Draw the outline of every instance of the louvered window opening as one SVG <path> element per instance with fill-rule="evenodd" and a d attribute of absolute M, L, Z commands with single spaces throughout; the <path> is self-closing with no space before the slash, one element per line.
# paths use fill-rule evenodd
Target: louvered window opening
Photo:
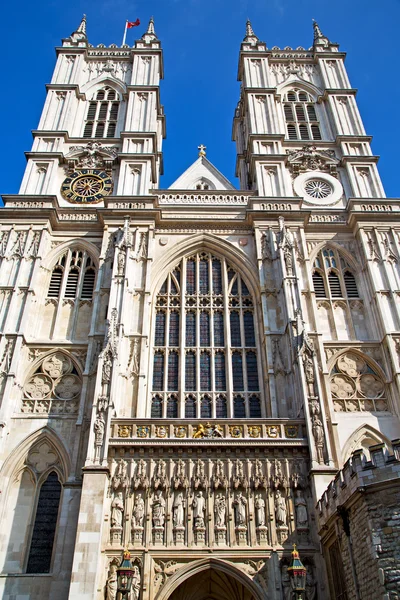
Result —
<path fill-rule="evenodd" d="M 63 297 L 69 299 L 74 299 L 91 300 L 93 296 L 96 276 L 96 272 L 92 258 L 88 255 L 86 251 L 77 249 L 68 249 L 58 260 L 52 271 L 47 297 L 52 298 L 58 298 Z"/>
<path fill-rule="evenodd" d="M 296 90 L 292 90 L 286 94 L 283 106 L 286 125 L 286 135 L 289 140 L 300 140 L 304 141 L 313 140 L 322 140 L 320 126 L 318 120 L 314 102 L 310 95 L 304 91 Z"/>
<path fill-rule="evenodd" d="M 117 93 L 108 86 L 97 92 L 94 99 L 90 101 L 87 113 L 83 135 L 84 138 L 115 138 L 116 130 L 118 119 L 118 115 L 120 102 Z"/>
<path fill-rule="evenodd" d="M 153 418 L 173 418 L 167 400 L 174 391 L 177 403 L 177 411 L 173 413 L 180 418 L 196 419 L 233 417 L 238 409 L 237 393 L 240 392 L 240 404 L 242 417 L 261 418 L 261 393 L 254 316 L 254 303 L 247 286 L 240 275 L 226 261 L 206 252 L 199 253 L 182 260 L 168 275 L 162 284 L 156 300 L 154 328 L 153 380 L 150 413 Z"/>

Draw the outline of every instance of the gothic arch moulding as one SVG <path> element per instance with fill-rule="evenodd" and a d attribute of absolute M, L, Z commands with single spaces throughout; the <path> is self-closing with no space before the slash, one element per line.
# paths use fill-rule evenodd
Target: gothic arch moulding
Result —
<path fill-rule="evenodd" d="M 189 563 L 181 568 L 169 578 L 156 597 L 159 600 L 168 600 L 179 587 L 179 586 L 192 577 L 200 574 L 208 570 L 213 570 L 228 576 L 244 586 L 251 596 L 255 600 L 264 600 L 265 595 L 257 585 L 252 581 L 248 575 L 238 569 L 233 565 L 220 559 L 212 558 L 207 558 Z M 226 598 L 230 597 L 227 594 Z"/>
<path fill-rule="evenodd" d="M 337 251 L 348 263 L 351 268 L 357 274 L 361 271 L 361 266 L 359 263 L 349 251 L 338 243 L 328 240 L 330 241 L 323 241 L 316 244 L 316 245 L 309 254 L 310 264 L 313 265 L 316 258 L 321 251 L 322 250 L 331 248 Z"/>
<path fill-rule="evenodd" d="M 306 81 L 297 77 L 283 82 L 277 86 L 277 90 L 276 95 L 281 97 L 288 91 L 294 88 L 300 89 L 312 95 L 315 101 L 323 94 L 322 90 L 313 84 Z"/>
<path fill-rule="evenodd" d="M 91 93 L 104 86 L 109 86 L 113 89 L 123 97 L 126 93 L 126 86 L 119 80 L 109 75 L 105 75 L 103 74 L 87 83 L 82 86 L 81 90 L 86 96 L 86 100 L 91 100 L 92 94 Z"/>
<path fill-rule="evenodd" d="M 173 270 L 182 258 L 189 256 L 195 252 L 208 251 L 212 253 L 218 258 L 225 258 L 232 266 L 236 268 L 248 286 L 251 294 L 255 300 L 259 300 L 260 295 L 257 274 L 252 263 L 245 254 L 230 243 L 222 239 L 215 235 L 207 233 L 196 234 L 177 243 L 168 251 L 164 253 L 154 264 L 152 270 L 153 275 L 151 289 L 151 296 L 154 297 L 158 292 L 165 278 L 166 274 Z"/>
<path fill-rule="evenodd" d="M 359 349 L 352 347 L 348 347 L 342 349 L 338 352 L 332 355 L 327 362 L 327 367 L 329 372 L 331 372 L 335 364 L 342 355 L 347 354 L 354 354 L 358 356 L 370 366 L 382 380 L 386 385 L 389 381 L 388 376 L 380 365 L 372 358 L 368 356 Z"/>
<path fill-rule="evenodd" d="M 96 270 L 98 269 L 99 263 L 99 251 L 97 247 L 92 243 L 80 238 L 76 238 L 71 240 L 66 241 L 57 246 L 46 255 L 43 261 L 43 268 L 50 269 L 55 265 L 59 257 L 68 249 L 80 249 L 85 250 L 90 256 L 94 262 Z"/>
<path fill-rule="evenodd" d="M 364 424 L 354 431 L 344 444 L 342 451 L 342 459 L 344 464 L 349 459 L 355 450 L 362 449 L 366 455 L 367 459 L 369 459 L 369 453 L 368 449 L 371 445 L 383 443 L 385 444 L 390 452 L 393 450 L 389 439 L 376 429 L 369 425 L 364 423 Z"/>
<path fill-rule="evenodd" d="M 11 477 L 18 477 L 23 470 L 28 467 L 31 473 L 36 475 L 34 476 L 41 479 L 43 473 L 47 473 L 51 470 L 56 470 L 63 481 L 67 480 L 71 469 L 71 461 L 69 453 L 63 442 L 54 430 L 50 426 L 45 426 L 32 433 L 19 443 L 10 453 L 1 469 L 0 476 L 5 480 Z M 36 457 L 34 460 L 28 460 L 36 450 L 49 456 L 49 464 L 42 470 L 42 466 L 38 469 L 35 468 Z M 48 445 L 46 449 L 42 448 L 44 444 Z M 54 462 L 51 455 L 54 454 Z M 40 460 L 39 455 L 36 459 Z"/>

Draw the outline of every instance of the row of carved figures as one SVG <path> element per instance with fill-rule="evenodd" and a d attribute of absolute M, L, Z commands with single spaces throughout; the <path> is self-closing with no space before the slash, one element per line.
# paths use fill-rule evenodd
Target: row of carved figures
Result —
<path fill-rule="evenodd" d="M 298 533 L 305 532 L 309 529 L 308 509 L 304 491 L 299 488 L 295 490 L 292 496 L 281 487 L 271 492 L 259 491 L 253 494 L 248 490 L 239 489 L 231 495 L 227 492 L 217 491 L 209 494 L 205 491 L 199 490 L 191 494 L 182 487 L 175 491 L 165 492 L 159 489 L 150 494 L 140 491 L 135 492 L 133 501 L 129 502 L 122 491 L 115 492 L 111 504 L 111 542 L 120 544 L 123 540 L 123 532 L 124 514 L 128 512 L 127 506 L 131 506 L 131 542 L 143 546 L 146 517 L 151 521 L 153 543 L 164 543 L 166 522 L 171 515 L 174 543 L 185 543 L 186 528 L 190 522 L 195 543 L 202 544 L 206 542 L 209 522 L 214 521 L 215 543 L 227 543 L 226 535 L 230 520 L 233 519 L 237 539 L 237 543 L 248 543 L 248 525 L 254 515 L 258 541 L 267 543 L 268 539 L 268 522 L 275 522 L 278 543 L 282 543 L 288 538 L 290 519 L 288 512 L 293 511 Z"/>

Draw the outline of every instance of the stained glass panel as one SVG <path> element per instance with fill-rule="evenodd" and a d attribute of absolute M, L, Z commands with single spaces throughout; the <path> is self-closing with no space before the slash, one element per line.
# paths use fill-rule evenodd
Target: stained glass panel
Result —
<path fill-rule="evenodd" d="M 196 391 L 196 356 L 194 352 L 187 352 L 185 359 L 185 387 L 186 391 Z"/>
<path fill-rule="evenodd" d="M 222 278 L 221 261 L 217 259 L 213 259 L 212 264 L 212 277 L 213 293 L 216 294 L 222 294 Z"/>
<path fill-rule="evenodd" d="M 223 347 L 225 342 L 224 339 L 224 317 L 222 311 L 214 312 L 214 346 L 219 347 Z"/>
<path fill-rule="evenodd" d="M 155 346 L 165 346 L 165 329 L 166 315 L 164 311 L 158 311 L 156 314 L 155 338 Z"/>
<path fill-rule="evenodd" d="M 162 391 L 164 384 L 164 352 L 155 352 L 154 356 L 153 379 L 153 391 Z"/>
<path fill-rule="evenodd" d="M 169 346 L 179 346 L 179 330 L 180 314 L 176 311 L 170 311 L 169 334 Z"/>
<path fill-rule="evenodd" d="M 249 406 L 250 418 L 261 418 L 261 411 L 260 398 L 254 395 L 251 395 L 249 401 Z"/>
<path fill-rule="evenodd" d="M 216 417 L 219 418 L 227 418 L 227 404 L 226 397 L 221 395 L 219 395 L 216 400 Z"/>
<path fill-rule="evenodd" d="M 152 398 L 151 411 L 151 417 L 154 418 L 162 418 L 162 400 L 161 396 L 157 395 Z"/>
<path fill-rule="evenodd" d="M 211 355 L 207 352 L 201 352 L 200 357 L 200 387 L 201 391 L 211 391 Z"/>
<path fill-rule="evenodd" d="M 178 402 L 176 396 L 171 396 L 168 398 L 167 405 L 167 418 L 177 418 L 178 416 Z"/>
<path fill-rule="evenodd" d="M 204 260 L 201 260 L 199 264 L 199 290 L 200 294 L 207 294 L 209 291 L 209 266 L 208 259 Z"/>
<path fill-rule="evenodd" d="M 247 352 L 246 356 L 247 372 L 247 382 L 249 391 L 258 391 L 259 387 L 257 367 L 257 360 L 255 352 Z"/>
<path fill-rule="evenodd" d="M 200 311 L 200 345 L 206 347 L 210 346 L 210 318 L 209 313 L 205 311 Z"/>
<path fill-rule="evenodd" d="M 244 391 L 243 370 L 242 360 L 242 356 L 241 352 L 232 352 L 232 365 L 233 383 L 233 387 L 234 391 Z"/>
<path fill-rule="evenodd" d="M 192 347 L 196 345 L 196 313 L 190 311 L 186 313 L 186 346 Z"/>
<path fill-rule="evenodd" d="M 200 413 L 200 417 L 203 418 L 211 418 L 212 416 L 212 404 L 211 399 L 209 396 L 205 396 L 201 398 Z"/>
<path fill-rule="evenodd" d="M 191 395 L 186 398 L 185 403 L 185 417 L 189 419 L 193 419 L 197 417 L 196 404 L 196 400 L 194 396 Z"/>
<path fill-rule="evenodd" d="M 245 418 L 246 415 L 245 410 L 245 401 L 243 397 L 241 396 L 235 396 L 234 399 L 234 417 L 237 418 Z"/>
<path fill-rule="evenodd" d="M 226 391 L 226 377 L 225 358 L 225 354 L 222 352 L 217 352 L 215 355 L 215 387 L 217 391 Z"/>
<path fill-rule="evenodd" d="M 234 347 L 241 347 L 241 340 L 240 319 L 239 312 L 235 311 L 230 311 L 230 318 L 231 340 L 231 345 Z"/>
<path fill-rule="evenodd" d="M 192 259 L 188 259 L 186 265 L 186 290 L 188 294 L 194 294 L 195 292 L 195 275 L 196 271 L 195 267 L 196 265 L 194 260 Z"/>
<path fill-rule="evenodd" d="M 178 385 L 179 357 L 178 352 L 170 352 L 168 356 L 168 391 L 178 391 L 179 386 Z"/>

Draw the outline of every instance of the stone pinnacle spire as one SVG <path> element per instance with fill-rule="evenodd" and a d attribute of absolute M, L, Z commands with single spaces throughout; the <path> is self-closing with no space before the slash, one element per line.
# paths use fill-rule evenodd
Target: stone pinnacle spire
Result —
<path fill-rule="evenodd" d="M 252 44 L 254 44 L 259 41 L 253 30 L 251 23 L 249 19 L 247 19 L 246 24 L 246 35 L 243 40 L 245 42 Z"/>
<path fill-rule="evenodd" d="M 317 22 L 313 19 L 314 37 L 314 43 L 313 41 L 314 46 L 321 46 L 325 48 L 332 44 L 331 43 L 329 39 L 325 36 L 323 34 Z"/>
<path fill-rule="evenodd" d="M 86 35 L 86 14 L 84 14 L 80 24 L 77 30 L 76 29 L 76 33 L 84 33 L 82 34 Z"/>
<path fill-rule="evenodd" d="M 154 19 L 155 18 L 151 17 L 148 26 L 147 31 L 143 34 L 142 39 L 144 39 L 147 43 L 158 39 L 156 34 L 155 32 L 154 23 Z"/>

